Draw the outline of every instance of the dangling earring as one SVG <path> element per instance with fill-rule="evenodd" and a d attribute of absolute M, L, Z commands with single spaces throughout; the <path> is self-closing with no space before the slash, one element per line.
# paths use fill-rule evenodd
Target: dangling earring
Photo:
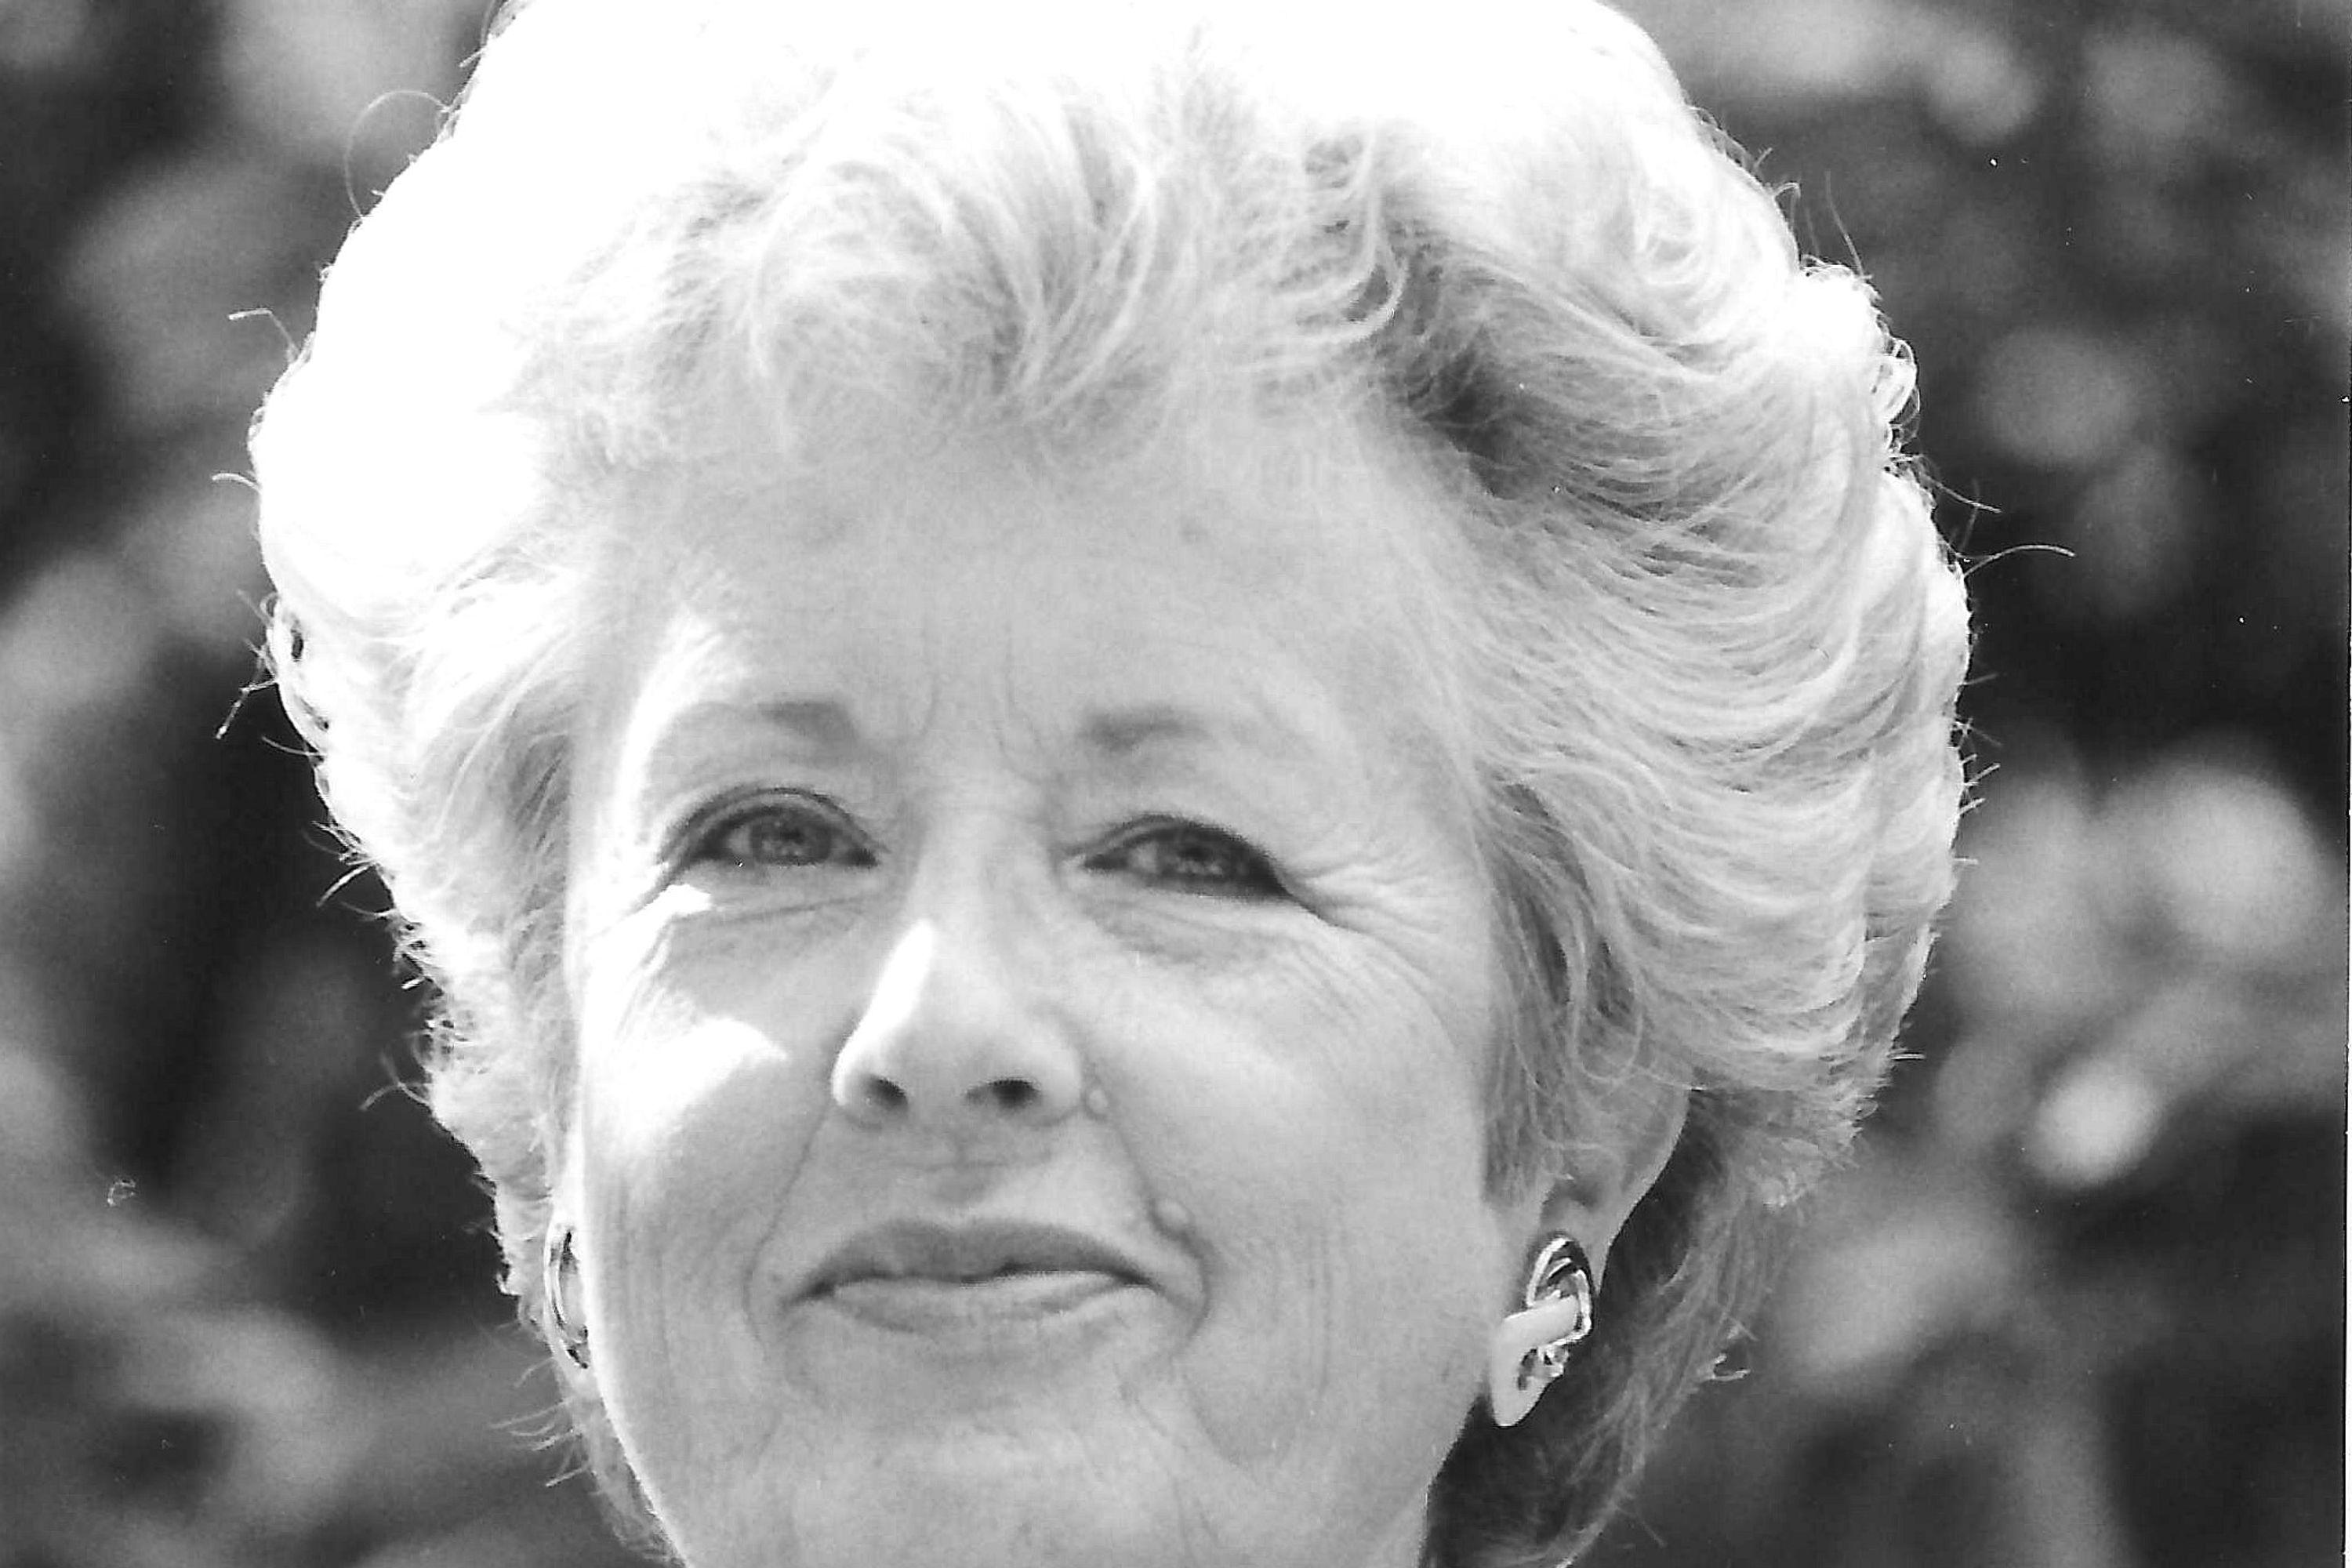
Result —
<path fill-rule="evenodd" d="M 1568 1369 L 1568 1351 L 1589 1336 L 1593 1325 L 1593 1282 L 1589 1261 L 1580 1244 L 1566 1233 L 1552 1233 L 1535 1252 L 1522 1291 L 1522 1306 L 1498 1324 L 1490 1341 L 1488 1401 L 1496 1426 L 1514 1426 L 1530 1412 L 1549 1384 Z"/>
<path fill-rule="evenodd" d="M 576 1366 L 583 1371 L 589 1368 L 588 1332 L 572 1303 L 572 1293 L 578 1280 L 579 1266 L 573 1248 L 573 1231 L 566 1226 L 550 1235 L 544 1258 L 544 1287 L 549 1316 L 562 1351 Z"/>

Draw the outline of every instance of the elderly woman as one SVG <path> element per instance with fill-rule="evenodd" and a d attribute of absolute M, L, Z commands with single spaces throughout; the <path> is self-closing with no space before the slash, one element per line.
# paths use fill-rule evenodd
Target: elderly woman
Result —
<path fill-rule="evenodd" d="M 1846 1142 L 1919 976 L 1960 795 L 1950 710 L 1967 641 L 1961 593 L 1891 436 L 1911 381 L 1855 278 L 1800 260 L 1773 201 L 1694 115 L 1645 37 L 1587 3 L 1397 25 L 1376 12 L 775 5 L 772 0 L 538 0 L 498 28 L 453 124 L 361 224 L 328 279 L 315 337 L 256 428 L 276 667 L 339 822 L 382 872 L 443 1005 L 431 1095 L 492 1185 L 512 1291 L 560 1354 L 572 1414 L 616 1509 L 684 1564 L 1237 1564 L 1375 1568 L 1536 1563 L 1580 1550 L 1744 1310 L 1760 1224 Z"/>

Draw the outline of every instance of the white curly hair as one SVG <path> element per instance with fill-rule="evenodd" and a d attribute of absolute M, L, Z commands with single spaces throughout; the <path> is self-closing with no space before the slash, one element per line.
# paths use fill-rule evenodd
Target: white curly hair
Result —
<path fill-rule="evenodd" d="M 1738 1325 L 1766 1216 L 1840 1154 L 1881 1077 L 1949 885 L 1962 778 L 1952 709 L 1969 643 L 1962 590 L 1901 447 L 1913 376 L 1859 278 L 1800 257 L 1775 196 L 1691 108 L 1647 37 L 1587 0 L 1454 8 L 1440 21 L 1311 5 L 801 5 L 761 0 L 539 0 L 504 14 L 446 132 L 357 227 L 326 279 L 316 331 L 254 429 L 275 670 L 341 830 L 386 880 L 411 952 L 439 995 L 431 1102 L 481 1162 L 523 1311 L 545 1328 L 540 1263 L 567 1112 L 572 1053 L 559 957 L 572 710 L 590 626 L 576 608 L 620 478 L 700 440 L 717 388 L 756 384 L 782 408 L 845 385 L 1034 432 L 1080 458 L 1215 395 L 1340 402 L 1381 420 L 1447 489 L 1470 569 L 1448 626 L 1477 824 L 1517 943 L 1517 1026 L 1496 1047 L 1488 1169 L 1498 1188 L 1558 1172 L 1629 1075 L 1689 1093 L 1682 1141 L 1612 1251 L 1600 1330 L 1530 1420 L 1507 1432 L 1473 1418 L 1434 1487 L 1429 1560 L 1454 1568 L 1556 1561 L 1585 1546 L 1622 1496 L 1646 1447 Z M 586 1378 L 570 1379 L 574 1417 L 624 1515 L 637 1508 Z"/>

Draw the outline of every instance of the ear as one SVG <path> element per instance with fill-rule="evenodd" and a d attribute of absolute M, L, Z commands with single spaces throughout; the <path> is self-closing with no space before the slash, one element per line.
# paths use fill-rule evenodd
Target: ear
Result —
<path fill-rule="evenodd" d="M 1657 1180 L 1684 1131 L 1691 1092 L 1685 1086 L 1631 1074 L 1622 1079 L 1592 1089 L 1586 1119 L 1595 1131 L 1578 1144 L 1571 1170 L 1554 1181 L 1543 1201 L 1539 1230 L 1566 1232 L 1583 1242 L 1596 1279 L 1605 1271 L 1608 1252 L 1631 1213 Z"/>

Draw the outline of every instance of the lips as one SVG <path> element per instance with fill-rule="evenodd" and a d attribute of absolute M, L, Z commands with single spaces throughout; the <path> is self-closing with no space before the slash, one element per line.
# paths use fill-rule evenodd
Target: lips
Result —
<path fill-rule="evenodd" d="M 1182 1320 L 1190 1299 L 1185 1277 L 1148 1261 L 1108 1226 L 1076 1226 L 1014 1216 L 957 1215 L 950 1219 L 908 1218 L 873 1226 L 826 1246 L 826 1237 L 813 1237 L 819 1258 L 785 1294 L 780 1324 L 813 1376 L 873 1395 L 891 1386 L 925 1400 L 940 1397 L 939 1378 L 994 1399 L 1085 1374 L 1103 1347 L 1117 1341 L 1131 1354 Z"/>
<path fill-rule="evenodd" d="M 847 1289 L 878 1283 L 903 1283 L 910 1288 L 968 1287 L 1034 1278 L 1040 1285 L 1051 1279 L 1087 1279 L 1117 1285 L 1146 1284 L 1143 1269 L 1118 1247 L 1082 1232 L 1049 1224 L 997 1220 L 950 1225 L 922 1221 L 896 1222 L 857 1234 L 830 1252 L 816 1269 L 807 1293 L 813 1297 L 827 1297 Z"/>

